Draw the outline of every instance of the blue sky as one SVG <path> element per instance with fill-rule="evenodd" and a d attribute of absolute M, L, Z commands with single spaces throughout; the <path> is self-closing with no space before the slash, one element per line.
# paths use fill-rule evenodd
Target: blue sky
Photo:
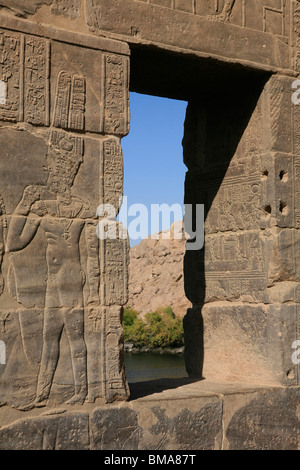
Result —
<path fill-rule="evenodd" d="M 186 168 L 183 163 L 182 148 L 183 129 L 187 102 L 133 93 L 130 93 L 131 126 L 129 135 L 122 139 L 122 145 L 124 157 L 124 194 L 127 198 L 127 208 L 137 203 L 146 205 L 150 214 L 151 204 L 180 204 L 183 210 L 184 181 Z M 119 218 L 128 229 L 130 238 L 132 237 L 130 227 L 140 214 L 129 216 L 124 203 Z M 151 222 L 149 218 L 148 227 L 148 235 L 151 235 Z M 131 247 L 142 239 L 135 240 L 131 239 Z M 159 230 L 170 228 L 160 224 Z M 140 232 L 138 226 L 135 231 Z"/>

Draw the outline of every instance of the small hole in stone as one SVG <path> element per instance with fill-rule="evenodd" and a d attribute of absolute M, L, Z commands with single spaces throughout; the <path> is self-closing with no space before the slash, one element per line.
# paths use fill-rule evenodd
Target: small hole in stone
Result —
<path fill-rule="evenodd" d="M 272 210 L 271 206 L 270 205 L 266 205 L 264 208 L 264 210 L 267 214 L 271 214 Z"/>
<path fill-rule="evenodd" d="M 287 172 L 285 170 L 281 170 L 279 174 L 280 180 L 285 182 L 286 181 L 288 180 Z"/>
<path fill-rule="evenodd" d="M 286 203 L 285 203 L 282 201 L 281 200 L 279 207 L 279 209 L 282 214 L 282 215 L 286 215 L 288 211 L 288 209 Z"/>
<path fill-rule="evenodd" d="M 268 170 L 266 169 L 264 170 L 263 171 L 261 177 L 263 180 L 267 179 L 269 174 Z"/>

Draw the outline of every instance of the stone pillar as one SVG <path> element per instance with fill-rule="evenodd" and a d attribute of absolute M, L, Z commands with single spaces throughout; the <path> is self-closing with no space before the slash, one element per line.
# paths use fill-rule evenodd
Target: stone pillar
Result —
<path fill-rule="evenodd" d="M 0 190 L 1 217 L 0 222 L 1 285 L 0 308 L 0 340 L 4 343 L 6 354 L 0 365 L 0 405 L 25 410 L 45 406 L 81 404 L 85 402 L 127 400 L 129 392 L 123 362 L 122 306 L 127 302 L 127 272 L 128 238 L 100 239 L 98 222 L 112 226 L 114 221 L 103 218 L 107 215 L 97 207 L 101 204 L 109 204 L 118 212 L 123 189 L 123 162 L 121 139 L 129 131 L 129 49 L 127 44 L 103 38 L 95 38 L 50 27 L 40 28 L 31 22 L 7 17 L 0 34 L 0 146 L 1 151 Z"/>
<path fill-rule="evenodd" d="M 300 107 L 292 103 L 292 84 L 295 78 L 278 74 L 265 80 L 242 84 L 239 90 L 230 90 L 189 103 L 185 125 L 184 157 L 188 170 L 186 178 L 186 204 L 205 204 L 205 247 L 197 252 L 187 251 L 185 258 L 185 287 L 187 296 L 195 306 L 185 318 L 203 318 L 203 329 L 196 347 L 186 342 L 187 369 L 192 368 L 191 375 L 234 381 L 294 385 L 299 384 L 299 366 L 292 358 L 296 340 L 300 340 L 299 293 L 300 268 L 299 257 L 300 240 L 299 223 L 299 145 Z M 194 323 L 186 320 L 187 336 L 193 334 Z M 203 351 L 201 357 L 202 333 L 204 337 L 204 365 L 202 371 Z M 196 354 L 200 358 L 197 365 L 192 361 Z"/>

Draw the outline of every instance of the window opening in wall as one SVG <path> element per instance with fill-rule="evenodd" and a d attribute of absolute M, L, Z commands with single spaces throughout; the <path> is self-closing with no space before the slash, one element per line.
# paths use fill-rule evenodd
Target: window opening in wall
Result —
<path fill-rule="evenodd" d="M 182 140 L 187 102 L 130 92 L 131 127 L 129 135 L 121 141 L 124 155 L 124 196 L 119 218 L 128 231 L 130 242 L 129 287 L 129 300 L 124 309 L 125 361 L 128 383 L 140 382 L 162 378 L 178 378 L 187 376 L 183 356 L 183 334 L 182 319 L 186 312 L 187 304 L 183 286 L 183 260 L 185 245 L 185 239 L 182 224 L 184 212 L 184 181 L 186 170 L 182 154 Z"/>

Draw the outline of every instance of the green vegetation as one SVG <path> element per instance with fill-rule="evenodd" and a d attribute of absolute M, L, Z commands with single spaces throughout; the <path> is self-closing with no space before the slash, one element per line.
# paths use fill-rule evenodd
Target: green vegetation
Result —
<path fill-rule="evenodd" d="M 147 347 L 152 348 L 172 348 L 184 346 L 183 324 L 181 319 L 175 317 L 171 307 L 161 308 L 154 312 L 148 313 L 145 315 L 144 319 L 139 318 L 138 313 L 130 307 L 125 307 L 123 317 L 124 336 L 125 342 L 132 343 L 138 348 Z"/>

